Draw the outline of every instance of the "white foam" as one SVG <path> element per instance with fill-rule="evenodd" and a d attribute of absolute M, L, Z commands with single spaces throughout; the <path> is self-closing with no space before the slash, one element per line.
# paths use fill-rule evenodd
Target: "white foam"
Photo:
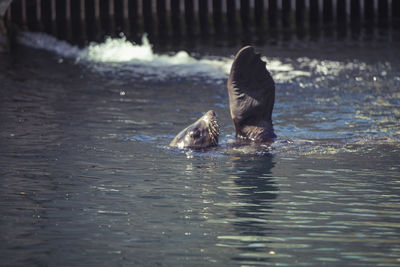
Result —
<path fill-rule="evenodd" d="M 121 62 L 140 61 L 144 61 L 149 62 L 154 60 L 156 56 L 153 52 L 150 44 L 146 36 L 143 36 L 142 41 L 143 45 L 136 45 L 126 40 L 125 35 L 120 38 L 107 38 L 104 43 L 99 44 L 93 43 L 89 45 L 86 49 L 86 53 L 81 53 L 82 59 L 97 62 Z"/>
<path fill-rule="evenodd" d="M 160 54 L 155 54 L 146 35 L 142 37 L 142 44 L 136 44 L 127 40 L 125 36 L 118 38 L 108 38 L 102 43 L 92 43 L 84 48 L 79 48 L 49 35 L 43 33 L 23 32 L 19 36 L 19 42 L 26 46 L 38 49 L 49 51 L 65 58 L 76 59 L 77 64 L 84 64 L 93 69 L 100 72 L 115 72 L 117 69 L 130 71 L 135 74 L 152 77 L 150 79 L 165 79 L 171 76 L 179 76 L 183 77 L 198 76 L 206 76 L 212 79 L 226 79 L 228 73 L 232 62 L 231 58 L 208 59 L 197 59 L 191 56 L 185 51 L 180 51 L 172 55 Z"/>
<path fill-rule="evenodd" d="M 78 64 L 82 64 L 95 71 L 102 73 L 112 73 L 118 75 L 125 73 L 147 80 L 163 80 L 175 77 L 190 78 L 204 82 L 209 81 L 223 83 L 227 78 L 233 61 L 232 57 L 205 58 L 197 59 L 191 56 L 185 51 L 180 51 L 174 54 L 158 54 L 154 52 L 146 35 L 143 36 L 141 44 L 136 44 L 129 41 L 122 34 L 120 38 L 108 38 L 102 43 L 92 43 L 83 49 L 43 33 L 23 32 L 19 36 L 19 43 L 37 49 L 47 50 L 61 57 L 75 59 Z M 276 82 L 289 82 L 297 78 L 308 78 L 313 75 L 324 77 L 328 75 L 335 76 L 346 70 L 367 68 L 367 64 L 360 62 L 344 62 L 312 59 L 304 57 L 298 58 L 297 60 L 276 58 L 263 58 L 267 63 L 267 67 Z"/>

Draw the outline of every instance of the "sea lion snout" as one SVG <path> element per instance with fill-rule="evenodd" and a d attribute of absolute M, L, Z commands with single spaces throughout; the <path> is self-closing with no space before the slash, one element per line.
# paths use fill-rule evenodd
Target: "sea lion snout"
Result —
<path fill-rule="evenodd" d="M 205 114 L 208 116 L 216 117 L 216 113 L 212 110 L 210 110 Z"/>
<path fill-rule="evenodd" d="M 170 146 L 181 148 L 190 148 L 199 149 L 218 145 L 219 131 L 219 125 L 216 117 L 216 113 L 212 110 L 210 110 L 207 112 L 195 122 L 187 127 L 183 130 L 171 141 Z"/>

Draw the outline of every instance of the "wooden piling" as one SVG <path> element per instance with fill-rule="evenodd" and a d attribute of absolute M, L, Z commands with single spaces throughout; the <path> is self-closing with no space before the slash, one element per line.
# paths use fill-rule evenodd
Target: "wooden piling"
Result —
<path fill-rule="evenodd" d="M 322 19 L 321 23 L 323 28 L 322 29 L 323 34 L 324 38 L 329 39 L 334 35 L 334 9 L 333 0 L 325 0 L 323 1 L 322 14 Z"/>
<path fill-rule="evenodd" d="M 222 9 L 222 1 L 218 0 L 213 0 L 213 20 L 214 30 L 217 36 L 221 36 L 223 29 L 223 25 L 222 16 L 223 18 Z"/>
<path fill-rule="evenodd" d="M 231 40 L 238 40 L 236 35 L 240 33 L 245 41 L 260 40 L 266 36 L 270 39 L 288 39 L 295 29 L 298 37 L 303 38 L 308 32 L 314 40 L 323 31 L 323 36 L 329 38 L 334 37 L 347 38 L 350 31 L 354 40 L 364 36 L 374 37 L 383 33 L 400 28 L 400 1 L 394 0 L 264 0 L 14 0 L 7 12 L 7 20 L 20 28 L 34 31 L 39 30 L 55 35 L 59 38 L 75 41 L 79 40 L 94 41 L 101 41 L 107 35 L 116 36 L 122 32 L 136 42 L 144 32 L 159 40 L 171 38 L 179 40 L 181 36 L 194 37 L 200 33 L 203 37 L 212 35 L 220 39 L 226 37 L 226 32 Z M 258 37 L 253 39 L 255 33 Z"/>
<path fill-rule="evenodd" d="M 351 35 L 353 39 L 357 40 L 360 38 L 361 32 L 361 11 L 360 0 L 351 0 L 350 5 L 350 15 L 351 31 Z"/>
<path fill-rule="evenodd" d="M 249 34 L 251 23 L 249 15 L 250 15 L 250 10 L 249 1 L 243 0 L 241 0 L 240 3 L 240 15 L 242 27 L 242 30 L 244 34 Z"/>
<path fill-rule="evenodd" d="M 134 40 L 137 41 L 139 40 L 140 27 L 141 25 L 139 18 L 141 17 L 141 13 L 139 13 L 139 8 L 137 0 L 130 0 L 128 3 L 128 15 L 130 23 L 129 24 L 130 31 L 126 34 Z"/>
<path fill-rule="evenodd" d="M 15 1 L 17 2 L 13 2 L 13 4 L 10 10 L 11 10 L 10 15 L 11 19 L 16 25 L 21 26 L 23 22 L 22 17 L 22 2 L 20 1 Z"/>
<path fill-rule="evenodd" d="M 319 1 L 317 0 L 310 0 L 309 15 L 310 35 L 314 40 L 318 39 L 320 35 L 320 26 L 319 5 Z"/>
<path fill-rule="evenodd" d="M 208 11 L 209 9 L 207 0 L 199 0 L 199 18 L 200 30 L 202 35 L 207 35 L 210 33 L 209 28 Z"/>
<path fill-rule="evenodd" d="M 195 34 L 195 22 L 194 9 L 194 5 L 193 0 L 185 0 L 185 18 L 186 34 L 189 38 L 193 38 L 193 37 Z"/>
<path fill-rule="evenodd" d="M 386 0 L 379 0 L 378 3 L 378 11 L 378 27 L 382 28 L 386 28 L 388 25 L 388 19 L 389 15 L 388 8 L 388 1 Z M 396 1 L 400 1 L 398 0 L 393 0 Z"/>
<path fill-rule="evenodd" d="M 157 0 L 156 5 L 157 5 L 156 10 L 158 25 L 158 34 L 161 38 L 165 38 L 167 35 L 168 27 L 167 22 L 167 18 L 166 14 L 167 12 L 166 5 L 166 1 L 164 0 Z"/>
<path fill-rule="evenodd" d="M 26 28 L 30 30 L 31 31 L 38 31 L 39 29 L 38 19 L 37 14 L 38 16 L 37 12 L 38 8 L 40 11 L 40 4 L 38 7 L 38 1 L 24 1 L 26 6 L 25 5 L 26 22 L 25 20 L 26 26 Z"/>
<path fill-rule="evenodd" d="M 235 35 L 237 33 L 236 28 L 237 30 L 237 21 L 236 10 L 237 12 L 236 1 L 234 0 L 227 0 L 227 16 L 228 32 L 231 37 Z"/>
<path fill-rule="evenodd" d="M 125 26 L 124 28 L 125 23 L 124 8 L 124 0 L 114 0 L 114 14 L 113 14 L 115 26 L 115 32 L 118 36 L 121 32 L 124 32 Z"/>
<path fill-rule="evenodd" d="M 374 1 L 372 0 L 364 0 L 364 21 L 367 26 L 372 26 L 374 22 Z"/>
<path fill-rule="evenodd" d="M 291 17 L 291 0 L 282 0 L 282 24 L 284 29 L 286 29 L 290 28 L 291 24 L 290 15 Z"/>
<path fill-rule="evenodd" d="M 337 33 L 338 40 L 339 39 L 345 39 L 347 34 L 347 15 L 346 4 L 346 0 L 337 0 L 336 13 L 337 23 L 336 21 L 337 29 L 336 27 Z"/>
<path fill-rule="evenodd" d="M 309 5 L 310 5 L 309 10 L 309 19 L 310 27 L 316 27 L 319 23 L 319 1 L 317 0 L 310 0 Z"/>
<path fill-rule="evenodd" d="M 173 30 L 174 28 L 173 34 L 175 37 L 176 38 L 181 36 L 181 11 L 180 9 L 181 5 L 180 0 L 171 0 L 171 23 Z"/>
<path fill-rule="evenodd" d="M 343 27 L 345 26 L 347 21 L 346 6 L 346 0 L 337 0 L 336 13 L 337 20 L 337 24 L 339 27 Z"/>
<path fill-rule="evenodd" d="M 400 1 L 396 0 L 392 0 L 392 7 L 391 5 L 392 13 L 392 22 L 393 26 L 395 29 L 399 29 L 400 27 Z"/>
<path fill-rule="evenodd" d="M 69 23 L 71 28 L 70 29 L 72 35 L 72 39 L 77 43 L 81 45 L 83 45 L 86 38 L 86 24 L 84 23 L 85 17 L 84 15 L 85 13 L 84 7 L 85 1 L 79 0 L 70 0 L 70 23 Z"/>
<path fill-rule="evenodd" d="M 333 1 L 331 0 L 324 0 L 323 3 L 323 12 L 322 14 L 323 18 L 322 20 L 325 27 L 330 26 L 332 26 L 333 20 Z"/>
<path fill-rule="evenodd" d="M 305 27 L 305 1 L 303 0 L 298 0 L 294 3 L 296 3 L 295 7 L 296 9 L 295 17 L 296 17 L 295 21 L 296 25 L 296 34 L 299 39 L 301 39 L 304 37 Z"/>
<path fill-rule="evenodd" d="M 254 7 L 254 21 L 256 28 L 258 34 L 263 34 L 264 28 L 264 1 L 262 0 L 255 0 Z"/>
<path fill-rule="evenodd" d="M 153 2 L 149 0 L 142 2 L 142 8 L 144 23 L 144 28 L 145 32 L 151 35 L 155 32 L 153 32 L 154 29 L 153 20 L 154 22 L 152 8 Z M 140 2 L 140 0 L 139 0 L 139 4 Z"/>
<path fill-rule="evenodd" d="M 268 11 L 268 21 L 270 29 L 271 29 L 275 31 L 277 27 L 277 15 L 278 11 L 277 4 L 277 0 L 269 0 Z"/>

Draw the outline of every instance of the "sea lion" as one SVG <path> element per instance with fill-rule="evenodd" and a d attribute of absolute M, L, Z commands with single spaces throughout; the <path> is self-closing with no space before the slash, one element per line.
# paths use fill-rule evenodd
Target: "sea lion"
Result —
<path fill-rule="evenodd" d="M 211 110 L 207 112 L 195 122 L 187 127 L 183 130 L 171 141 L 169 145 L 173 147 L 198 149 L 210 147 L 218 145 L 219 131 L 219 126 L 217 121 L 215 112 Z"/>
<path fill-rule="evenodd" d="M 245 139 L 264 142 L 272 142 L 276 137 L 273 129 L 272 118 L 272 114 L 275 97 L 275 83 L 266 67 L 266 62 L 262 61 L 259 54 L 254 52 L 254 48 L 250 46 L 245 46 L 236 55 L 232 66 L 227 84 L 228 90 L 231 116 L 234 123 L 237 138 Z"/>

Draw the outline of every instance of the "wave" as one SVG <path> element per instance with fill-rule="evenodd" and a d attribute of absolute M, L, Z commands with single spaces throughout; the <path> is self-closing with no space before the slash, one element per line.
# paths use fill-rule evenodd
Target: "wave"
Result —
<path fill-rule="evenodd" d="M 132 75 L 160 80 L 168 79 L 172 76 L 183 77 L 203 77 L 205 76 L 214 80 L 221 80 L 226 78 L 233 60 L 230 58 L 207 58 L 197 59 L 191 56 L 185 51 L 180 51 L 172 55 L 155 53 L 146 35 L 143 36 L 141 44 L 132 43 L 123 35 L 119 38 L 113 38 L 109 37 L 102 43 L 92 43 L 82 49 L 44 33 L 30 32 L 22 32 L 19 36 L 18 40 L 22 45 L 37 49 L 48 51 L 65 58 L 73 59 L 79 64 L 83 64 L 99 72 L 105 73 L 110 72 L 115 73 L 120 71 L 124 72 L 128 71 Z"/>

